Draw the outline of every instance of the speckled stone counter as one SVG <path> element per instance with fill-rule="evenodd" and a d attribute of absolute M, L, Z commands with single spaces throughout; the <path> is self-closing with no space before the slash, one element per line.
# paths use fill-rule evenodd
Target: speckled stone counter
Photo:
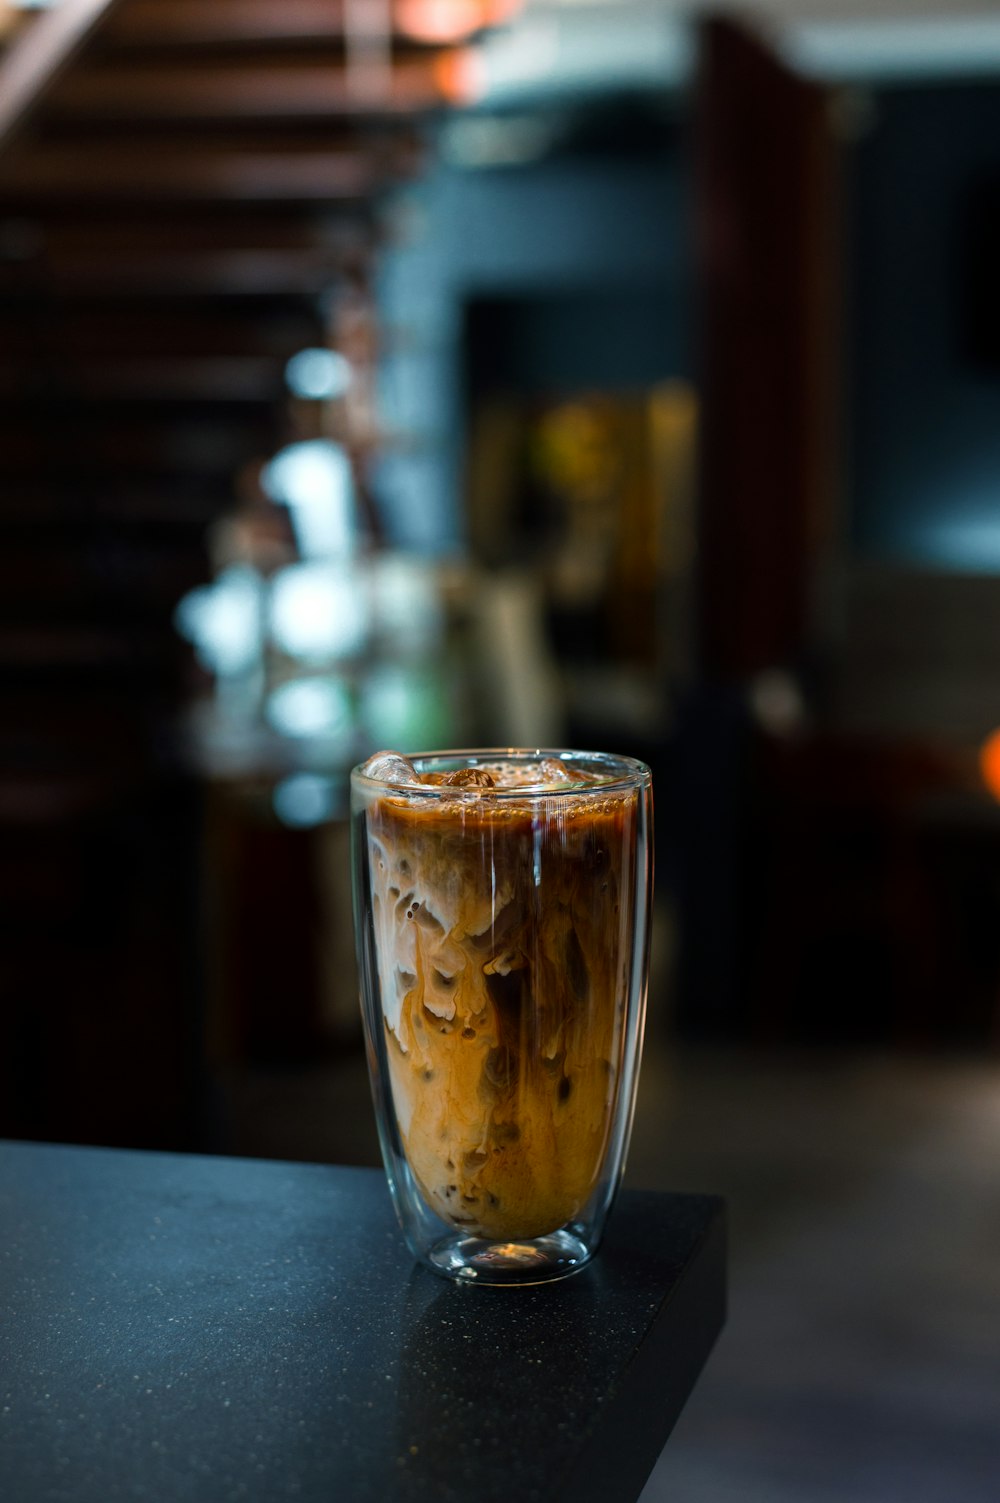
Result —
<path fill-rule="evenodd" d="M 722 1205 L 713 1198 L 624 1192 L 598 1261 L 569 1281 L 519 1290 L 454 1287 L 412 1264 L 400 1237 L 381 1172 L 368 1170 L 19 1144 L 0 1145 L 0 1496 L 9 1503 L 110 1503 L 114 1500 L 366 1503 L 371 1499 L 609 1503 L 637 1497 L 714 1343 L 725 1315 L 725 1255 Z"/>

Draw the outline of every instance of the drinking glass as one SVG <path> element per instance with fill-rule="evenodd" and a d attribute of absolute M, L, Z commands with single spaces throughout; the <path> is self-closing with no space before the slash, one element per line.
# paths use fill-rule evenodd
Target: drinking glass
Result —
<path fill-rule="evenodd" d="M 401 756 L 381 752 L 351 774 L 355 922 L 366 1048 L 380 1139 L 389 1186 L 405 1237 L 415 1257 L 446 1277 L 483 1284 L 535 1283 L 576 1273 L 596 1254 L 623 1170 L 634 1107 L 646 1002 L 652 866 L 652 799 L 650 769 L 632 758 L 576 751 L 490 749 Z"/>

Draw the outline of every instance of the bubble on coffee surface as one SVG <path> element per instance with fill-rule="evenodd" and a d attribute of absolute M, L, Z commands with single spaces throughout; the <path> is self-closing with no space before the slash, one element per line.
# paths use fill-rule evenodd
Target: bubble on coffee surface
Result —
<path fill-rule="evenodd" d="M 538 793 L 597 785 L 601 778 L 562 760 L 542 757 L 511 758 L 479 763 L 472 771 L 487 775 L 495 787 L 502 790 L 516 790 L 526 793 Z"/>
<path fill-rule="evenodd" d="M 514 790 L 528 794 L 554 792 L 574 788 L 597 787 L 604 780 L 600 774 L 594 774 L 556 758 L 511 756 L 460 767 L 448 773 L 427 773 L 422 776 L 424 782 L 452 788 L 509 791 Z"/>
<path fill-rule="evenodd" d="M 600 772 L 592 772 L 558 757 L 515 755 L 484 761 L 479 759 L 449 770 L 430 770 L 418 772 L 413 762 L 403 754 L 388 749 L 372 754 L 360 769 L 364 777 L 394 787 L 437 787 L 462 793 L 487 793 L 493 790 L 503 792 L 515 790 L 527 794 L 540 794 L 577 788 L 598 787 L 606 780 Z"/>

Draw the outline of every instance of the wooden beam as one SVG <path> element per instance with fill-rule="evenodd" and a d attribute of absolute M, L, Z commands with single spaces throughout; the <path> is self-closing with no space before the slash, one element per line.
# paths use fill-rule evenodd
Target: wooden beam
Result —
<path fill-rule="evenodd" d="M 221 45 L 232 46 L 311 42 L 320 43 L 343 37 L 343 0 L 248 0 L 131 0 L 119 10 L 101 40 L 114 48 L 199 48 Z"/>
<path fill-rule="evenodd" d="M 281 215 L 259 212 L 209 214 L 200 208 L 190 215 L 178 214 L 165 219 L 127 213 L 98 219 L 91 216 L 34 219 L 24 247 L 27 254 L 34 248 L 48 266 L 60 268 L 87 262 L 131 263 L 210 254 L 257 252 L 293 252 L 346 260 L 352 265 L 369 257 L 375 249 L 376 235 L 366 216 Z"/>
<path fill-rule="evenodd" d="M 60 4 L 42 14 L 20 34 L 0 61 L 0 151 L 4 150 L 28 120 L 94 31 L 122 1 L 118 0 L 61 0 Z"/>
<path fill-rule="evenodd" d="M 53 424 L 49 422 L 38 435 L 29 429 L 22 416 L 7 410 L 0 417 L 0 477 L 4 490 L 16 491 L 22 481 L 32 482 L 42 473 L 50 483 L 68 476 L 84 483 L 107 474 L 134 483 L 139 476 L 157 481 L 181 474 L 193 476 L 199 485 L 220 480 L 230 483 L 239 466 L 265 454 L 273 440 L 265 425 L 250 408 L 216 408 L 202 421 L 195 417 L 165 421 L 142 406 L 117 411 L 115 416 L 103 414 L 98 422 L 90 409 L 74 405 L 72 423 L 63 418 L 59 425 L 59 443 L 52 443 Z"/>
<path fill-rule="evenodd" d="M 830 251 L 843 243 L 837 220 L 837 150 L 825 88 L 795 74 L 755 34 L 732 22 L 715 19 L 703 25 L 695 105 L 694 224 L 700 228 L 694 305 L 700 334 L 698 637 L 702 672 L 709 680 L 737 682 L 774 667 L 799 667 L 810 658 L 811 596 L 834 507 L 836 464 L 836 268 Z"/>
<path fill-rule="evenodd" d="M 20 256 L 8 249 L 11 270 L 35 259 L 47 271 L 61 272 L 76 265 L 138 266 L 175 259 L 190 260 L 198 257 L 269 253 L 294 253 L 356 268 L 367 263 L 377 246 L 377 235 L 368 208 L 347 214 L 341 207 L 297 213 L 246 210 L 240 214 L 221 206 L 216 214 L 200 204 L 189 212 L 178 210 L 165 220 L 125 205 L 120 212 L 97 216 L 82 209 L 80 216 L 39 214 L 24 221 L 24 241 Z"/>
<path fill-rule="evenodd" d="M 337 201 L 330 205 L 236 204 L 231 202 L 172 204 L 169 216 L 150 211 L 150 204 L 102 203 L 100 207 L 51 199 L 27 204 L 17 219 L 22 229 L 21 243 L 0 260 L 0 319 L 11 319 L 18 309 L 23 320 L 54 298 L 72 306 L 93 304 L 102 313 L 144 297 L 182 305 L 222 296 L 228 303 L 275 304 L 300 314 L 316 309 L 315 298 L 342 278 L 365 277 L 380 239 L 369 201 Z M 71 308 L 64 306 L 50 315 L 61 323 Z"/>
<path fill-rule="evenodd" d="M 450 86 L 449 56 L 419 55 L 394 63 L 381 90 L 360 91 L 347 65 L 316 61 L 312 54 L 299 59 L 199 67 L 172 65 L 168 62 L 84 65 L 74 70 L 51 94 L 46 110 L 46 120 L 83 122 L 139 122 L 313 120 L 404 115 L 432 110 L 445 104 Z"/>
<path fill-rule="evenodd" d="M 315 297 L 333 285 L 353 263 L 330 251 L 322 252 L 300 249 L 200 251 L 174 255 L 163 253 L 137 258 L 122 252 L 110 255 L 80 254 L 55 260 L 50 256 L 45 260 L 44 283 L 46 292 L 61 297 L 104 297 L 127 300 L 144 297 L 157 299 L 199 297 Z M 0 265 L 0 296 L 15 280 L 17 269 L 8 276 Z"/>
<path fill-rule="evenodd" d="M 59 352 L 68 360 L 136 355 L 158 357 L 214 356 L 224 358 L 257 355 L 280 358 L 320 338 L 320 319 L 282 310 L 275 316 L 215 315 L 201 308 L 190 310 L 158 307 L 145 309 L 99 307 L 95 309 L 60 309 L 55 322 Z M 0 359 L 31 360 L 39 344 L 39 323 L 29 303 L 25 312 L 17 304 L 0 308 Z M 43 317 L 53 310 L 43 309 Z"/>
<path fill-rule="evenodd" d="M 247 356 L 223 358 L 91 358 L 84 361 L 68 355 L 58 374 L 60 400 L 124 403 L 209 402 L 213 404 L 250 403 L 268 406 L 284 398 L 284 358 Z M 23 390 L 23 371 L 19 366 L 0 361 L 0 397 L 7 401 L 18 398 Z M 43 405 L 48 399 L 40 394 L 36 400 Z"/>
<path fill-rule="evenodd" d="M 324 151 L 273 153 L 204 152 L 196 155 L 176 146 L 165 153 L 126 141 L 91 152 L 85 160 L 71 147 L 36 146 L 0 163 L 0 205 L 6 209 L 62 203 L 91 205 L 131 203 L 331 204 L 369 199 L 400 175 L 376 163 L 365 153 Z"/>
<path fill-rule="evenodd" d="M 161 533 L 170 529 L 199 532 L 219 510 L 219 483 L 198 485 L 191 477 L 153 477 L 139 482 L 111 471 L 102 476 L 97 486 L 90 492 L 71 478 L 68 484 L 54 486 L 39 472 L 14 487 L 5 482 L 3 517 L 4 533 L 53 527 L 74 528 L 89 534 L 96 524 L 107 523 Z M 266 429 L 260 446 L 266 450 Z"/>
<path fill-rule="evenodd" d="M 148 47 L 260 46 L 307 41 L 322 42 L 344 34 L 348 0 L 244 0 L 128 0 L 101 38 L 117 48 Z M 393 0 L 390 17 L 394 37 L 410 42 L 433 45 L 450 44 L 466 40 L 485 27 L 508 16 L 517 5 L 500 5 L 478 0 Z"/>

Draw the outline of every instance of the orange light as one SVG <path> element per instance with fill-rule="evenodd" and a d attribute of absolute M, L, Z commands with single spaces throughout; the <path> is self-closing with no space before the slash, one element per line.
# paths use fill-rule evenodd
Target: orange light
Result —
<path fill-rule="evenodd" d="M 486 23 L 491 26 L 499 26 L 510 20 L 523 6 L 525 0 L 485 0 Z"/>
<path fill-rule="evenodd" d="M 446 44 L 466 39 L 485 27 L 503 23 L 520 7 L 524 0 L 396 0 L 395 22 L 400 31 L 417 41 Z"/>
<path fill-rule="evenodd" d="M 482 24 L 482 9 L 478 0 L 397 0 L 395 19 L 400 30 L 415 40 L 431 43 L 446 43 L 464 40 Z"/>
<path fill-rule="evenodd" d="M 988 736 L 980 749 L 979 756 L 980 771 L 986 787 L 996 800 L 1000 801 L 1000 729 L 996 729 Z"/>
<path fill-rule="evenodd" d="M 463 48 L 440 54 L 434 61 L 433 72 L 435 84 L 442 98 L 452 105 L 462 105 L 474 102 L 481 95 L 483 84 L 483 73 L 481 61 L 471 48 Z"/>

